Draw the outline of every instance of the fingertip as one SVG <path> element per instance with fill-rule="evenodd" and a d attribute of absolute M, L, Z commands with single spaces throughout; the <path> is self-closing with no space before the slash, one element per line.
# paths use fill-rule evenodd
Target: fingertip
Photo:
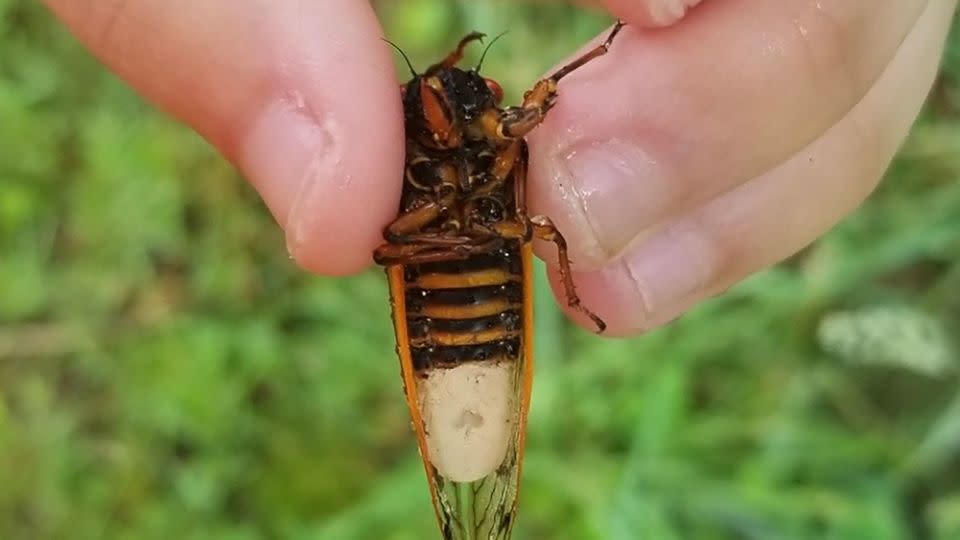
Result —
<path fill-rule="evenodd" d="M 333 234 L 319 242 L 292 243 L 288 239 L 287 246 L 288 252 L 297 265 L 312 273 L 330 276 L 346 276 L 353 275 L 365 270 L 373 263 L 372 254 L 380 239 L 379 230 L 371 230 L 368 226 L 362 230 L 347 230 L 340 234 Z M 358 218 L 359 225 L 362 218 Z"/>
<path fill-rule="evenodd" d="M 317 112 L 284 98 L 268 106 L 251 129 L 238 159 L 245 173 L 285 232 L 287 250 L 298 265 L 311 272 L 329 275 L 342 275 L 356 273 L 371 264 L 371 253 L 380 240 L 382 229 L 396 210 L 401 185 L 395 172 L 402 170 L 402 147 L 391 135 L 389 116 L 380 122 L 381 132 L 372 134 L 376 121 L 364 113 L 341 108 Z"/>
<path fill-rule="evenodd" d="M 354 14 L 362 24 L 363 34 L 330 46 L 326 39 L 321 42 L 295 43 L 291 50 L 277 51 L 283 71 L 271 77 L 272 97 L 249 125 L 236 159 L 285 232 L 287 250 L 298 265 L 311 272 L 329 275 L 353 274 L 372 264 L 372 252 L 381 240 L 382 228 L 396 213 L 400 193 L 403 157 L 402 115 L 393 64 L 388 51 L 379 38 L 375 19 L 365 20 L 362 14 Z"/>
<path fill-rule="evenodd" d="M 584 313 L 569 305 L 558 269 L 548 266 L 548 279 L 558 304 L 567 317 L 579 326 L 590 332 L 606 338 L 626 338 L 640 336 L 675 321 L 708 296 L 708 289 L 702 289 L 660 306 L 654 306 L 656 293 L 642 275 L 637 274 L 625 260 L 618 260 L 601 269 L 582 272 L 572 272 L 577 292 L 583 306 L 592 311 L 606 323 L 607 327 L 603 332 L 599 332 L 596 324 Z"/>
<path fill-rule="evenodd" d="M 213 0 L 195 3 L 186 11 L 182 2 L 76 2 L 48 0 L 50 7 L 103 62 L 150 101 L 192 127 L 242 170 L 286 232 L 288 249 L 296 261 L 313 272 L 332 274 L 351 273 L 368 265 L 382 227 L 397 210 L 403 156 L 402 116 L 392 56 L 380 39 L 382 31 L 374 11 L 368 2 L 275 2 L 267 9 L 256 0 Z"/>
<path fill-rule="evenodd" d="M 548 279 L 559 307 L 570 320 L 585 330 L 603 337 L 619 338 L 635 336 L 643 333 L 646 329 L 645 307 L 642 299 L 623 274 L 613 270 L 606 270 L 573 273 L 574 281 L 582 306 L 594 313 L 605 323 L 606 327 L 602 333 L 588 315 L 569 305 L 561 278 L 557 269 L 550 267 L 548 271 Z"/>
<path fill-rule="evenodd" d="M 604 3 L 611 12 L 632 25 L 647 28 L 656 28 L 669 26 L 681 20 L 688 12 L 692 8 L 701 2 L 700 0 L 604 0 Z"/>

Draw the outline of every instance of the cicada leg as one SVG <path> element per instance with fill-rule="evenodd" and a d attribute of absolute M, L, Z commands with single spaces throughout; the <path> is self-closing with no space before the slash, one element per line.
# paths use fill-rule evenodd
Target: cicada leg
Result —
<path fill-rule="evenodd" d="M 484 197 L 489 194 L 498 192 L 507 180 L 515 173 L 517 164 L 523 159 L 526 159 L 526 149 L 523 141 L 517 140 L 510 143 L 501 151 L 496 154 L 493 165 L 489 172 L 489 179 L 481 186 L 473 190 L 471 194 L 474 198 Z"/>
<path fill-rule="evenodd" d="M 464 237 L 458 237 L 451 240 L 458 240 L 462 238 L 466 241 L 450 243 L 442 242 L 443 238 L 441 237 L 415 243 L 389 244 L 382 245 L 375 250 L 373 257 L 375 262 L 380 265 L 407 264 L 418 264 L 464 260 L 473 255 L 488 254 L 503 246 L 503 238 L 495 238 L 478 243 L 470 243 L 476 240 Z"/>
<path fill-rule="evenodd" d="M 497 134 L 505 138 L 519 138 L 527 134 L 543 121 L 547 112 L 552 108 L 557 97 L 557 84 L 564 77 L 592 60 L 604 55 L 608 52 L 614 40 L 625 24 L 618 20 L 606 40 L 600 45 L 561 68 L 550 76 L 537 82 L 533 88 L 525 93 L 523 102 L 521 106 L 508 108 L 501 119 Z"/>
<path fill-rule="evenodd" d="M 603 333 L 607 325 L 603 320 L 583 305 L 577 293 L 572 277 L 571 268 L 566 241 L 548 217 L 540 215 L 529 218 L 536 238 L 554 243 L 557 247 L 558 252 L 560 277 L 564 287 L 566 299 L 569 306 L 590 318 L 597 327 L 599 333 Z"/>
<path fill-rule="evenodd" d="M 432 73 L 438 70 L 454 67 L 463 58 L 466 45 L 473 41 L 482 41 L 486 34 L 474 31 L 462 38 L 455 49 L 450 53 L 440 62 L 428 68 L 427 73 Z"/>
<path fill-rule="evenodd" d="M 532 236 L 554 243 L 557 247 L 559 268 L 567 302 L 569 306 L 590 318 L 596 325 L 600 334 L 606 330 L 606 323 L 582 304 L 572 279 L 571 264 L 565 239 L 547 216 L 528 217 L 525 200 L 527 159 L 527 147 L 522 141 L 518 141 L 518 153 L 513 159 L 513 176 L 515 184 L 516 219 L 502 221 L 489 225 L 489 230 L 501 237 L 516 239 L 522 242 L 529 242 Z"/>
<path fill-rule="evenodd" d="M 442 210 L 442 206 L 435 202 L 430 202 L 412 211 L 404 213 L 397 218 L 384 229 L 384 239 L 392 243 L 402 243 L 402 238 L 420 231 L 423 227 L 435 220 L 440 214 Z"/>
<path fill-rule="evenodd" d="M 430 201 L 415 209 L 402 214 L 386 227 L 384 231 L 384 239 L 391 244 L 422 243 L 437 245 L 449 245 L 469 242 L 470 238 L 419 234 L 422 229 L 437 219 L 442 213 L 450 208 L 455 203 L 455 193 L 451 192 L 437 201 Z"/>

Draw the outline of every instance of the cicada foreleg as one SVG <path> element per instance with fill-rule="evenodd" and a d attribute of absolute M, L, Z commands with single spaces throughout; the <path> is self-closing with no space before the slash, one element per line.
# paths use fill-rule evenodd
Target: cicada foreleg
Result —
<path fill-rule="evenodd" d="M 474 41 L 482 41 L 486 34 L 474 31 L 462 38 L 455 49 L 451 52 L 440 62 L 428 68 L 427 73 L 429 74 L 441 69 L 449 68 L 453 67 L 463 59 L 465 46 Z"/>
<path fill-rule="evenodd" d="M 558 249 L 559 270 L 568 306 L 589 317 L 597 327 L 599 333 L 603 333 L 607 325 L 603 320 L 582 304 L 573 282 L 570 261 L 566 241 L 548 217 L 540 215 L 529 218 L 533 228 L 534 235 L 539 239 L 554 243 Z"/>
<path fill-rule="evenodd" d="M 391 243 L 404 243 L 405 238 L 422 230 L 422 228 L 438 218 L 442 210 L 442 205 L 431 201 L 416 209 L 402 214 L 385 228 L 384 233 L 384 239 Z"/>
<path fill-rule="evenodd" d="M 455 203 L 455 193 L 452 192 L 442 197 L 439 201 L 429 201 L 418 207 L 402 214 L 386 227 L 384 233 L 384 239 L 391 244 L 427 243 L 437 245 L 451 245 L 451 242 L 462 243 L 470 240 L 464 237 L 438 236 L 420 233 L 425 227 L 439 218 L 443 212 L 449 209 Z"/>
<path fill-rule="evenodd" d="M 503 244 L 503 239 L 495 238 L 479 243 L 467 243 L 474 240 L 467 238 L 466 242 L 452 243 L 425 242 L 400 244 L 388 244 L 382 245 L 375 250 L 373 257 L 376 264 L 387 266 L 397 264 L 418 264 L 464 260 L 474 255 L 489 254 L 500 248 Z"/>
<path fill-rule="evenodd" d="M 526 158 L 525 152 L 526 152 L 523 141 L 512 141 L 505 149 L 497 154 L 492 168 L 485 183 L 472 191 L 471 196 L 474 198 L 481 198 L 500 191 L 503 186 L 512 175 L 516 177 L 516 168 L 520 162 Z"/>
<path fill-rule="evenodd" d="M 535 86 L 524 94 L 524 99 L 521 106 L 508 108 L 502 118 L 499 133 L 502 137 L 515 138 L 522 137 L 527 134 L 543 121 L 547 113 L 553 106 L 557 97 L 557 84 L 562 78 L 591 61 L 606 54 L 609 50 L 614 40 L 625 24 L 619 19 L 604 42 L 561 68 L 550 76 L 537 82 Z"/>
<path fill-rule="evenodd" d="M 595 58 L 605 55 L 609 50 L 614 40 L 625 25 L 623 21 L 617 20 L 606 40 L 601 44 L 560 69 L 547 79 L 556 82 L 562 78 Z"/>

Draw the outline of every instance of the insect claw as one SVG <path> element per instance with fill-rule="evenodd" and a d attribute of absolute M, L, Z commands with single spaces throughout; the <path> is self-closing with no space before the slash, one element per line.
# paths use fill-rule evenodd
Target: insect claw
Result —
<path fill-rule="evenodd" d="M 591 319 L 597 327 L 597 334 L 603 334 L 607 328 L 607 324 L 601 319 L 596 315 L 591 313 L 590 316 Z"/>

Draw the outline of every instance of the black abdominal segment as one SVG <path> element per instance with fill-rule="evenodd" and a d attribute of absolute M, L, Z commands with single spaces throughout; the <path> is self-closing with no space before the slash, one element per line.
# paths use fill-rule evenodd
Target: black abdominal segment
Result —
<path fill-rule="evenodd" d="M 494 360 L 517 361 L 521 353 L 523 329 L 522 306 L 523 299 L 522 268 L 519 242 L 510 242 L 496 254 L 478 255 L 462 261 L 405 265 L 407 326 L 410 340 L 410 349 L 415 369 L 419 371 L 432 368 L 450 368 L 464 363 Z"/>

